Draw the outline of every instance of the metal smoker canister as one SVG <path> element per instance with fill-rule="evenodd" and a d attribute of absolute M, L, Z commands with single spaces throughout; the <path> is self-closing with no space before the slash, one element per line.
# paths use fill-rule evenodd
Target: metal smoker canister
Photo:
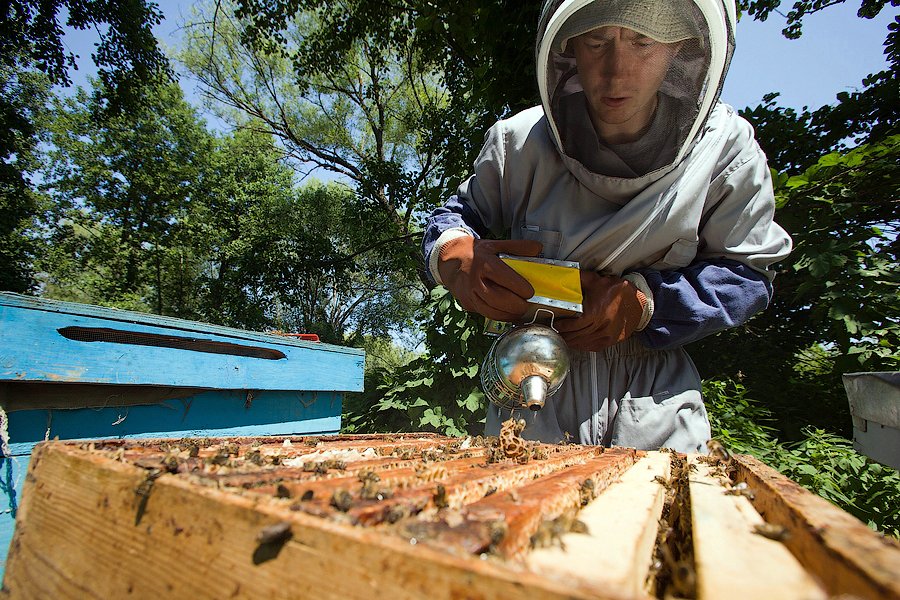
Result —
<path fill-rule="evenodd" d="M 547 399 L 558 391 L 569 371 L 569 357 L 566 343 L 552 327 L 538 324 L 530 324 L 512 329 L 497 338 L 486 356 L 481 369 L 481 379 L 484 392 L 493 403 L 503 408 L 511 409 L 528 408 L 534 411 L 540 410 Z"/>

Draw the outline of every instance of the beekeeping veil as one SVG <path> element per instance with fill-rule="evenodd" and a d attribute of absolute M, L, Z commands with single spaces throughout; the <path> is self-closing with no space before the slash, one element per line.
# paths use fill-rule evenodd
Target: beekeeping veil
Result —
<path fill-rule="evenodd" d="M 653 178 L 672 169 L 690 150 L 718 98 L 733 50 L 735 11 L 734 0 L 547 0 L 542 9 L 536 47 L 536 61 L 539 90 L 555 143 L 562 154 L 578 162 L 591 173 L 621 178 Z M 672 59 L 658 92 L 655 111 L 640 138 L 619 145 L 600 139 L 591 123 L 586 95 L 580 79 L 571 42 L 573 38 L 604 26 L 623 27 L 663 43 L 676 44 L 677 52 Z"/>

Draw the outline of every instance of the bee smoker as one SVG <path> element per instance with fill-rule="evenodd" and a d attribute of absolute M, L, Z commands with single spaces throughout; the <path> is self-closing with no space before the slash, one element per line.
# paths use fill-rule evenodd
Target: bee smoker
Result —
<path fill-rule="evenodd" d="M 569 371 L 569 357 L 566 343 L 553 327 L 551 318 L 550 326 L 534 323 L 516 327 L 504 333 L 495 340 L 483 362 L 480 375 L 484 392 L 491 402 L 503 408 L 510 409 L 528 408 L 534 412 L 542 409 L 546 400 L 558 391 Z"/>

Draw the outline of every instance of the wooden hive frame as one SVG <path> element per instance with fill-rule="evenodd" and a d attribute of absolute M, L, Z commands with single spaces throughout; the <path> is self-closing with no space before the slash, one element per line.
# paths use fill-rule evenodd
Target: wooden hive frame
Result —
<path fill-rule="evenodd" d="M 900 546 L 750 457 L 716 458 L 626 449 L 525 443 L 507 426 L 499 439 L 454 439 L 428 434 L 361 436 L 66 442 L 40 443 L 32 458 L 2 591 L 9 598 L 336 598 L 609 599 L 666 597 L 727 598 L 900 598 Z"/>

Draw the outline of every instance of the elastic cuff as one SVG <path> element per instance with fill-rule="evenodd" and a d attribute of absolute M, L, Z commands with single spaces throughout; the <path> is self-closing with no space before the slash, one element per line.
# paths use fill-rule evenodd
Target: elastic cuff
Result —
<path fill-rule="evenodd" d="M 653 295 L 646 280 L 641 273 L 634 272 L 623 275 L 623 279 L 627 280 L 637 287 L 640 292 L 645 296 L 646 302 L 643 306 L 643 311 L 641 319 L 635 331 L 641 331 L 646 328 L 653 315 L 654 307 Z"/>
<path fill-rule="evenodd" d="M 429 271 L 437 284 L 442 285 L 442 281 L 438 269 L 438 264 L 441 248 L 451 240 L 465 236 L 474 237 L 468 230 L 461 228 L 453 228 L 443 231 L 433 245 L 429 255 L 428 264 Z"/>

